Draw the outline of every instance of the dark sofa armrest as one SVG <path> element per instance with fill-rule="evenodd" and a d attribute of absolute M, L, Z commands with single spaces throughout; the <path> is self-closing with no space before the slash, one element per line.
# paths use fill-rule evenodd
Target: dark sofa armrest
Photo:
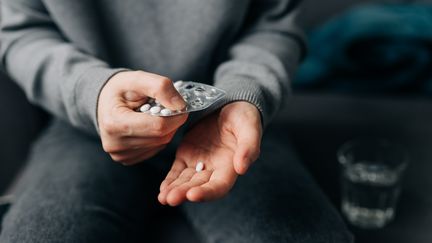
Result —
<path fill-rule="evenodd" d="M 48 121 L 48 115 L 40 109 L 30 104 L 21 89 L 14 83 L 5 74 L 0 72 L 0 115 L 1 113 L 0 123 L 0 196 L 4 192 L 21 166 L 24 164 L 31 142 Z"/>

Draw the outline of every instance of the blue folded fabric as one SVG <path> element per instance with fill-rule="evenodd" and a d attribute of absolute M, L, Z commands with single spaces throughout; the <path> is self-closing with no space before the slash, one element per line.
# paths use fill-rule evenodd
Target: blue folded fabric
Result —
<path fill-rule="evenodd" d="M 309 53 L 302 64 L 294 81 L 294 88 L 301 89 L 325 89 L 354 92 L 383 93 L 418 92 L 432 93 L 432 5 L 425 5 L 400 4 L 396 5 L 381 5 L 365 6 L 354 9 L 330 21 L 310 34 Z"/>

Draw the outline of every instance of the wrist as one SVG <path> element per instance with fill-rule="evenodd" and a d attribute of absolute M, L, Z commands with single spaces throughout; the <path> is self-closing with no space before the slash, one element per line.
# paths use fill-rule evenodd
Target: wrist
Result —
<path fill-rule="evenodd" d="M 103 67 L 93 67 L 89 68 L 80 76 L 79 80 L 74 88 L 75 95 L 74 96 L 75 107 L 78 107 L 76 116 L 80 121 L 80 123 L 84 129 L 92 134 L 97 135 L 98 131 L 97 114 L 98 113 L 97 109 L 99 100 L 99 96 L 101 91 L 109 78 L 124 69 L 113 69 L 105 66 Z"/>
<path fill-rule="evenodd" d="M 110 74 L 106 76 L 105 81 L 101 84 L 99 89 L 97 91 L 98 93 L 96 97 L 97 97 L 96 103 L 95 112 L 94 122 L 98 133 L 100 133 L 99 128 L 99 121 L 101 110 L 101 106 L 103 106 L 103 101 L 105 96 L 110 96 L 109 92 L 109 88 L 111 85 L 115 85 L 118 76 L 123 73 L 130 71 L 129 69 L 114 69 Z"/>
<path fill-rule="evenodd" d="M 227 91 L 227 95 L 223 102 L 226 104 L 237 102 L 247 102 L 254 106 L 258 110 L 260 114 L 260 118 L 263 126 L 269 122 L 273 114 L 271 107 L 271 103 L 272 99 L 269 99 L 267 92 L 263 88 L 259 82 L 250 77 L 242 76 L 232 76 L 228 77 L 223 77 L 215 82 L 215 86 L 224 90 Z"/>
<path fill-rule="evenodd" d="M 221 120 L 227 120 L 235 123 L 236 124 L 244 124 L 245 122 L 254 124 L 254 126 L 258 126 L 261 130 L 263 126 L 261 113 L 259 109 L 256 105 L 251 103 L 247 101 L 234 101 L 223 106 L 219 114 L 224 118 Z"/>

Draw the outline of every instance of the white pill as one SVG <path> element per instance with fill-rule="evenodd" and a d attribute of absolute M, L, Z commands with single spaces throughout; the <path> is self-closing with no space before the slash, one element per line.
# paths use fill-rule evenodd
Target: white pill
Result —
<path fill-rule="evenodd" d="M 150 110 L 151 107 L 150 104 L 145 104 L 141 106 L 140 109 L 141 112 L 145 112 L 149 110 Z"/>
<path fill-rule="evenodd" d="M 176 81 L 174 84 L 174 86 L 177 90 L 178 89 L 183 85 L 183 81 L 179 80 L 180 81 Z"/>
<path fill-rule="evenodd" d="M 204 163 L 202 161 L 198 161 L 197 165 L 196 166 L 196 171 L 199 172 L 203 170 L 204 168 Z"/>
<path fill-rule="evenodd" d="M 155 106 L 151 108 L 150 111 L 152 114 L 156 114 L 160 112 L 161 111 L 161 107 Z"/>
<path fill-rule="evenodd" d="M 173 112 L 169 109 L 166 108 L 161 110 L 161 114 L 166 116 L 171 114 Z"/>

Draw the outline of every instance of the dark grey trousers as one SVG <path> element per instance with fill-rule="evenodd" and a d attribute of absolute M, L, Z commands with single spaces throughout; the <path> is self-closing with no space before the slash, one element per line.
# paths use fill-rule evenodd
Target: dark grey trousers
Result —
<path fill-rule="evenodd" d="M 0 235 L 0 243 L 54 242 L 132 242 L 138 234 L 144 243 L 145 230 L 140 226 L 158 210 L 157 196 L 159 184 L 165 175 L 173 159 L 174 146 L 168 148 L 157 156 L 136 166 L 126 167 L 113 162 L 101 147 L 100 142 L 88 137 L 64 123 L 55 121 L 35 143 L 26 168 L 17 188 L 17 200 L 3 219 L 3 229 Z M 337 212 L 331 205 L 299 162 L 289 145 L 270 136 L 264 138 L 261 157 L 245 176 L 240 177 L 232 191 L 224 199 L 207 203 L 186 203 L 180 207 L 204 242 L 243 243 L 300 242 L 304 243 L 337 242 L 352 242 L 352 238 Z"/>

